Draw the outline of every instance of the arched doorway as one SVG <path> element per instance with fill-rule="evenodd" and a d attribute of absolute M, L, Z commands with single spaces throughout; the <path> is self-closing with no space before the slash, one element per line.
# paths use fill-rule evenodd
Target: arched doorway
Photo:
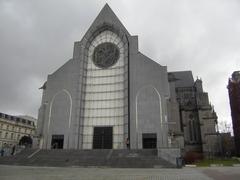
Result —
<path fill-rule="evenodd" d="M 26 147 L 30 147 L 31 149 L 33 141 L 31 137 L 29 136 L 24 136 L 20 138 L 22 139 L 19 140 L 19 145 L 24 145 Z"/>

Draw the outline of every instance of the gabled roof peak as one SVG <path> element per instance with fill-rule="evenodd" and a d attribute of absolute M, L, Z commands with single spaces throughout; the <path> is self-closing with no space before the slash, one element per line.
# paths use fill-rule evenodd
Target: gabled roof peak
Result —
<path fill-rule="evenodd" d="M 103 6 L 102 11 L 104 9 L 108 9 L 106 8 L 111 9 L 109 5 L 107 4 L 109 3 L 105 3 L 104 8 Z"/>
<path fill-rule="evenodd" d="M 115 28 L 115 29 L 120 30 L 126 34 L 127 36 L 131 36 L 130 35 L 126 29 L 120 21 L 116 15 L 107 3 L 106 3 L 99 13 L 90 27 L 85 35 L 85 37 L 88 36 L 87 39 L 91 36 L 92 33 L 97 31 L 101 29 L 104 25 L 108 25 Z"/>
<path fill-rule="evenodd" d="M 109 3 L 106 3 L 101 10 L 99 14 L 103 12 L 113 12 L 113 11 L 109 5 L 107 4 Z"/>

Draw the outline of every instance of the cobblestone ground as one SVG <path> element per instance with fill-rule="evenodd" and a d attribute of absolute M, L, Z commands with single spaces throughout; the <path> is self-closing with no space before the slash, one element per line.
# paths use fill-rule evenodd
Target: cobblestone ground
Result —
<path fill-rule="evenodd" d="M 0 165 L 0 180 L 64 180 L 93 180 L 97 179 L 104 180 L 216 180 L 214 179 L 221 180 L 221 179 L 228 180 L 240 180 L 240 168 L 234 167 L 224 168 L 226 167 L 212 168 L 194 168 L 172 169 L 126 169 L 104 168 L 79 168 L 75 167 L 71 168 L 39 167 L 13 166 L 6 166 Z"/>

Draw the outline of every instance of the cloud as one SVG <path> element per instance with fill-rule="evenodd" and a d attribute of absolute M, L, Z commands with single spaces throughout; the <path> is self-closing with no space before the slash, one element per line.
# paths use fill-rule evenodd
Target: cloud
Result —
<path fill-rule="evenodd" d="M 147 1 L 131 0 L 107 0 L 109 4 L 119 18 L 132 35 L 139 35 L 139 46 L 141 51 L 159 63 L 168 66 L 169 71 L 182 70 L 192 70 L 195 77 L 198 76 L 203 79 L 204 90 L 208 92 L 211 101 L 214 105 L 219 117 L 219 121 L 231 121 L 227 90 L 226 87 L 229 77 L 233 71 L 240 69 L 240 10 L 239 12 L 240 2 L 236 0 L 229 1 L 225 0 L 203 0 L 199 1 L 187 0 L 178 1 L 174 0 L 151 0 Z M 36 117 L 38 108 L 41 100 L 41 91 L 37 89 L 43 84 L 47 77 L 47 75 L 52 73 L 69 59 L 72 55 L 74 41 L 79 41 L 85 33 L 101 9 L 104 5 L 106 1 L 100 0 L 73 0 L 69 1 L 57 0 L 48 0 L 36 1 L 24 0 L 20 1 L 16 0 L 2 0 L 0 3 L 0 20 L 1 24 L 0 29 L 0 81 L 1 87 L 0 100 L 0 110 L 3 112 L 17 114 L 28 114 Z"/>

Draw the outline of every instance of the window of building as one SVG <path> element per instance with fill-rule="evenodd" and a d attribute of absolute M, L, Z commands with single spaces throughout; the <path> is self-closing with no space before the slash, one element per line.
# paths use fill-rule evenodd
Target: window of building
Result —
<path fill-rule="evenodd" d="M 20 138 L 20 134 L 17 135 L 17 140 L 21 139 Z"/>
<path fill-rule="evenodd" d="M 190 141 L 194 143 L 195 142 L 198 140 L 197 133 L 197 122 L 194 120 L 190 120 L 189 123 L 189 133 Z"/>
<path fill-rule="evenodd" d="M 193 135 L 194 141 L 197 141 L 197 122 L 195 121 L 193 121 Z"/>
<path fill-rule="evenodd" d="M 11 139 L 13 139 L 14 134 L 12 132 L 11 135 Z"/>
<path fill-rule="evenodd" d="M 190 141 L 193 141 L 193 137 L 192 126 L 192 120 L 190 120 L 189 123 L 189 133 Z"/>
<path fill-rule="evenodd" d="M 0 131 L 0 139 L 2 136 L 2 131 Z"/>
<path fill-rule="evenodd" d="M 9 129 L 9 125 L 7 125 L 6 127 L 7 131 Z"/>
<path fill-rule="evenodd" d="M 8 138 L 8 132 L 5 133 L 5 138 Z"/>

